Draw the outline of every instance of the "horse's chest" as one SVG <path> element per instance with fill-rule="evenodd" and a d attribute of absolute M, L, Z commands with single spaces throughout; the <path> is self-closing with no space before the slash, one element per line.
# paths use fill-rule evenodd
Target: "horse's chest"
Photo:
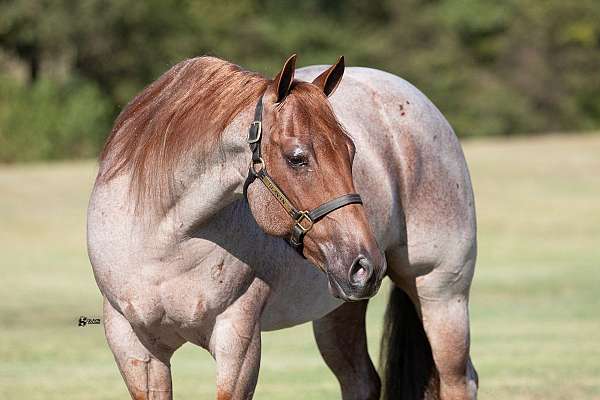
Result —
<path fill-rule="evenodd" d="M 193 268 L 180 275 L 161 284 L 160 291 L 160 307 L 164 309 L 166 319 L 174 321 L 179 328 L 187 332 L 199 332 L 211 329 L 214 320 L 225 311 L 240 297 L 246 295 L 249 287 L 255 279 L 263 280 L 269 288 L 266 303 L 261 315 L 256 314 L 255 318 L 261 318 L 261 330 L 275 330 L 293 326 L 322 317 L 339 306 L 342 302 L 329 294 L 326 276 L 305 262 L 282 263 L 275 268 L 263 268 L 259 265 L 251 267 L 233 257 L 225 251 L 220 249 Z"/>
<path fill-rule="evenodd" d="M 224 311 L 247 290 L 254 278 L 254 271 L 246 265 L 233 258 L 227 253 L 219 249 L 201 249 L 196 246 L 193 253 L 184 249 L 173 259 L 163 262 L 140 261 L 134 265 L 121 265 L 118 273 L 102 273 L 103 293 L 132 324 L 140 328 L 149 328 L 160 325 L 165 326 L 172 326 L 178 329 L 209 329 L 217 316 Z"/>
<path fill-rule="evenodd" d="M 162 263 L 139 262 L 134 265 L 120 265 L 118 273 L 102 273 L 103 292 L 134 326 L 149 328 L 157 326 L 170 326 L 182 333 L 190 341 L 201 342 L 200 335 L 210 331 L 218 315 L 224 312 L 241 296 L 245 294 L 255 278 L 263 280 L 270 289 L 262 315 L 256 315 L 261 321 L 261 329 L 274 330 L 292 326 L 320 318 L 342 304 L 329 293 L 326 276 L 307 262 L 298 258 L 295 254 L 278 251 L 265 251 L 269 256 L 263 260 L 259 259 L 250 266 L 219 246 L 203 240 L 194 240 L 187 245 L 179 248 L 173 257 L 165 257 L 166 261 Z"/>
<path fill-rule="evenodd" d="M 210 324 L 215 320 L 216 316 L 223 312 L 248 290 L 249 286 L 255 278 L 254 271 L 246 265 L 233 259 L 223 252 L 214 254 L 185 272 L 161 284 L 161 301 L 166 313 L 170 319 L 176 321 L 180 327 L 197 328 Z"/>
<path fill-rule="evenodd" d="M 328 290 L 327 277 L 305 261 L 282 264 L 277 270 L 271 286 L 271 292 L 261 317 L 261 329 L 266 330 L 275 330 L 293 326 L 320 318 L 338 307 L 342 302 L 331 295 Z"/>

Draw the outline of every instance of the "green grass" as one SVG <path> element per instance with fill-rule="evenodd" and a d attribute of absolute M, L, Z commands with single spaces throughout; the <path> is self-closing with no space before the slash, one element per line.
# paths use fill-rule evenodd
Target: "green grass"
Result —
<path fill-rule="evenodd" d="M 480 252 L 471 301 L 472 331 L 472 356 L 481 378 L 480 399 L 600 399 L 600 135 L 575 135 L 466 142 L 465 149 L 474 182 L 478 212 Z M 100 316 L 101 300 L 85 252 L 85 210 L 96 167 L 92 161 L 50 164 L 0 167 L 0 248 L 2 271 L 0 298 L 0 399 L 126 399 L 125 388 L 99 326 L 76 327 L 79 315 Z M 339 398 L 337 382 L 323 363 L 314 345 L 310 325 L 263 334 L 263 358 L 256 399 L 322 399 Z M 173 357 L 175 398 L 210 398 L 214 396 L 214 361 L 201 349 L 186 345 Z M 369 313 L 369 337 L 372 354 L 376 357 L 386 293 L 373 300 Z"/>

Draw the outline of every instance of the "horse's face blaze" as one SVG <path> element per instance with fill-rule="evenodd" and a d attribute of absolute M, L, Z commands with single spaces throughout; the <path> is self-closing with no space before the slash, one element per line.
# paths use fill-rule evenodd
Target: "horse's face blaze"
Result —
<path fill-rule="evenodd" d="M 338 123 L 322 89 L 313 84 L 302 82 L 294 82 L 284 100 L 277 102 L 274 88 L 270 87 L 264 95 L 262 155 L 268 173 L 294 205 L 301 210 L 311 210 L 326 202 L 342 195 L 355 192 L 352 176 L 352 167 L 355 150 L 353 142 Z M 370 297 L 377 292 L 385 272 L 385 259 L 377 244 L 362 205 L 352 203 L 334 211 L 314 225 L 304 238 L 304 257 L 327 272 L 332 294 L 345 300 L 357 300 Z M 266 233 L 276 236 L 288 238 L 294 224 L 293 220 L 263 184 L 255 183 L 248 188 L 248 199 L 255 220 Z"/>

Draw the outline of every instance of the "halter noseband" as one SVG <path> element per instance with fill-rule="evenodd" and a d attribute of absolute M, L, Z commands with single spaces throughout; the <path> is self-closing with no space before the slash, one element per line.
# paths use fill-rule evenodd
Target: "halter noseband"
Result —
<path fill-rule="evenodd" d="M 256 104 L 254 119 L 249 129 L 247 141 L 252 152 L 252 160 L 249 169 L 249 173 L 244 186 L 244 195 L 247 200 L 247 188 L 256 178 L 260 179 L 265 186 L 295 222 L 289 238 L 287 242 L 304 257 L 303 252 L 303 241 L 304 237 L 312 228 L 314 224 L 330 213 L 342 207 L 352 204 L 363 204 L 360 195 L 354 193 L 341 196 L 331 200 L 310 211 L 301 211 L 296 207 L 293 204 L 278 185 L 274 182 L 267 172 L 265 162 L 261 156 L 262 122 L 262 117 L 263 105 L 262 96 Z"/>

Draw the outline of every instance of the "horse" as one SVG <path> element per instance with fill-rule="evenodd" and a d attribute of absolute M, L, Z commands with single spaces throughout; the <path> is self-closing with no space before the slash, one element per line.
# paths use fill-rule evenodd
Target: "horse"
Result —
<path fill-rule="evenodd" d="M 415 87 L 393 74 L 369 68 L 346 67 L 343 56 L 332 66 L 311 66 L 296 70 L 296 55 L 292 55 L 272 80 L 215 57 L 203 56 L 180 62 L 139 93 L 120 113 L 100 155 L 99 168 L 90 199 L 87 218 L 88 255 L 102 296 L 105 335 L 132 399 L 172 399 L 170 358 L 186 341 L 205 348 L 216 361 L 216 399 L 252 399 L 257 382 L 261 349 L 261 331 L 277 330 L 312 321 L 315 339 L 322 358 L 338 379 L 343 399 L 475 399 L 479 380 L 470 357 L 468 301 L 476 257 L 476 225 L 473 195 L 468 169 L 458 139 L 441 112 Z M 367 351 L 365 315 L 369 298 L 376 294 L 384 277 L 391 279 L 391 291 L 385 315 L 380 377 Z"/>

